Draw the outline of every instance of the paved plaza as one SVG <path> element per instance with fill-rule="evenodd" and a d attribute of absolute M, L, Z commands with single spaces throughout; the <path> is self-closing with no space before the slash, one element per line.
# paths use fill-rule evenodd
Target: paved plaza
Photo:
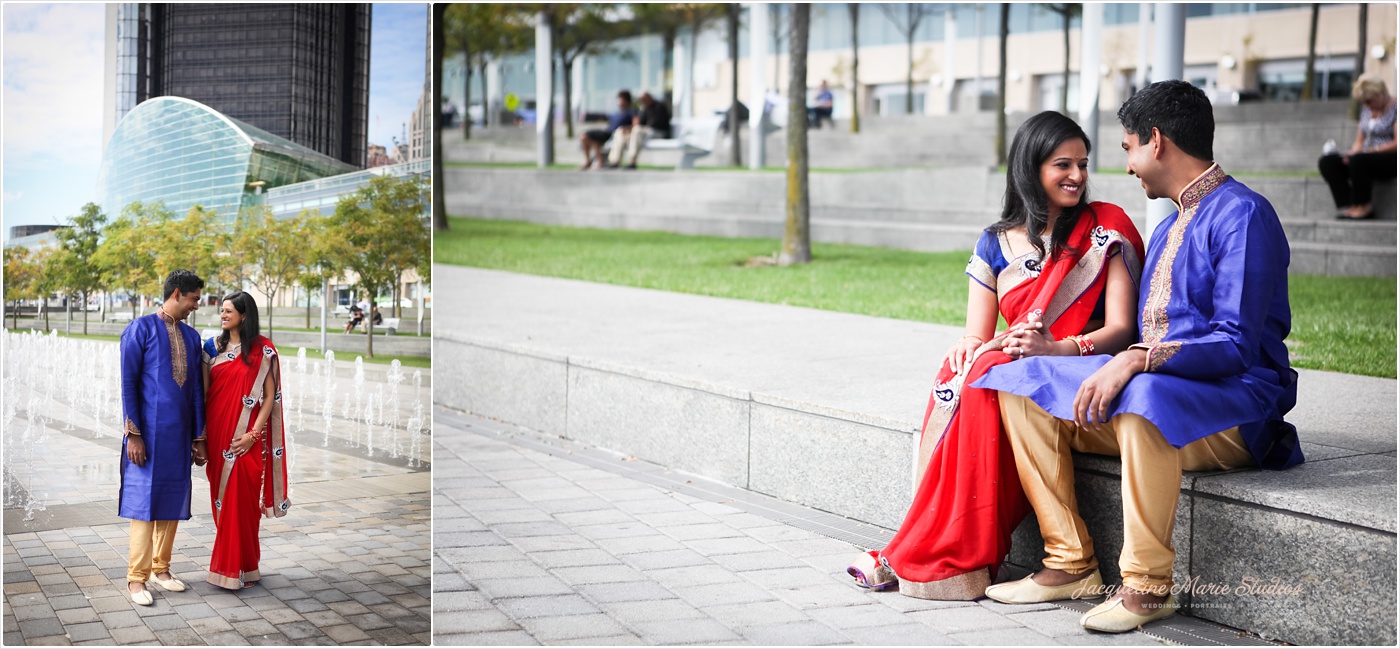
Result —
<path fill-rule="evenodd" d="M 428 645 L 431 627 L 429 463 L 427 426 L 410 436 L 407 430 L 428 401 L 430 369 L 420 371 L 420 386 L 382 366 L 364 366 L 357 381 L 353 362 L 300 361 L 293 350 L 283 350 L 284 398 L 290 442 L 292 508 L 286 517 L 261 521 L 261 582 L 241 592 L 227 591 L 204 582 L 215 533 L 209 507 L 208 482 L 201 467 L 194 469 L 193 520 L 180 522 L 171 569 L 191 590 L 171 594 L 152 584 L 154 606 L 134 606 L 126 595 L 128 523 L 116 515 L 120 434 L 103 374 L 115 343 L 90 343 L 83 351 L 101 356 L 74 377 L 80 387 L 54 389 L 11 364 L 24 348 L 44 341 L 6 339 L 6 440 L 3 580 L 4 644 L 321 645 L 347 644 Z"/>
<path fill-rule="evenodd" d="M 652 464 L 459 411 L 435 410 L 435 641 L 440 645 L 646 645 L 695 644 L 736 645 L 1161 645 L 1169 642 L 1218 644 L 1226 637 L 1245 644 L 1262 644 L 1258 639 L 1188 617 L 1150 625 L 1147 631 L 1116 635 L 1087 632 L 1076 621 L 1089 604 L 1009 606 L 990 601 L 940 602 L 861 590 L 843 572 L 858 546 L 839 537 L 877 536 L 881 530 L 710 482 Z"/>

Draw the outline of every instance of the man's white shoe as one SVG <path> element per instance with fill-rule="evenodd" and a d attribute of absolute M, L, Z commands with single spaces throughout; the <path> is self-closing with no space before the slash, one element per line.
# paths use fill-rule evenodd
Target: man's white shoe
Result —
<path fill-rule="evenodd" d="M 172 592 L 181 592 L 187 590 L 187 585 L 182 581 L 171 574 L 171 578 L 163 580 L 157 576 L 152 575 L 152 580 L 156 582 L 162 589 Z"/>
<path fill-rule="evenodd" d="M 129 591 L 131 601 L 137 605 L 146 606 L 152 606 L 154 602 L 153 594 L 143 586 L 142 590 L 133 592 Z"/>

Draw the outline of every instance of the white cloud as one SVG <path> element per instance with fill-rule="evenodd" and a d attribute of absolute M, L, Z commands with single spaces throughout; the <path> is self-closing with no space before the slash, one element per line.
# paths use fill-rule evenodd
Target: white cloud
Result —
<path fill-rule="evenodd" d="M 94 165 L 99 164 L 102 145 L 104 6 L 100 4 L 6 4 L 3 8 L 3 99 L 4 153 L 9 164 L 32 164 L 46 159 L 65 164 Z"/>
<path fill-rule="evenodd" d="M 14 192 L 4 191 L 3 194 L 3 201 L 8 202 L 21 199 L 25 194 L 22 192 Z"/>

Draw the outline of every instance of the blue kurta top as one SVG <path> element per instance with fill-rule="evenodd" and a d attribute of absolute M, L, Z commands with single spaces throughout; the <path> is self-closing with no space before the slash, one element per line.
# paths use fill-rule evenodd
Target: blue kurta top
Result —
<path fill-rule="evenodd" d="M 148 458 L 144 467 L 129 462 L 124 441 L 122 450 L 119 513 L 121 517 L 140 520 L 186 520 L 190 518 L 192 441 L 204 433 L 204 407 L 199 338 L 193 327 L 166 319 L 160 312 L 133 320 L 121 335 L 120 345 L 122 398 L 125 430 L 138 432 L 144 441 Z"/>
<path fill-rule="evenodd" d="M 1151 421 L 1175 448 L 1236 426 L 1258 464 L 1264 468 L 1281 469 L 1304 461 L 1295 428 L 1282 418 L 1296 403 L 1296 372 L 1291 370 L 1284 341 L 1292 324 L 1286 283 L 1290 251 L 1281 225 L 1270 203 L 1214 165 L 1182 191 L 1177 211 L 1156 228 L 1149 243 L 1139 301 L 1140 348 L 1148 349 L 1147 371 L 1128 381 L 1109 414 L 1135 413 Z M 992 368 L 975 386 L 1027 396 L 1055 417 L 1073 420 L 1073 399 L 1082 382 L 1111 359 L 1106 355 L 1087 357 L 1034 357 Z"/>

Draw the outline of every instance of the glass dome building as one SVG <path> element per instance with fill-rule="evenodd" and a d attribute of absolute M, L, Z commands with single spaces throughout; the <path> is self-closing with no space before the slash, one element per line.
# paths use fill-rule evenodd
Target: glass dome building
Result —
<path fill-rule="evenodd" d="M 113 218 L 134 201 L 148 203 L 159 201 L 179 217 L 196 205 L 217 212 L 220 217 L 232 221 L 241 207 L 260 204 L 266 189 L 353 172 L 355 167 L 222 114 L 198 102 L 180 97 L 167 96 L 149 99 L 129 111 L 117 125 L 103 155 L 97 189 L 104 212 Z"/>

